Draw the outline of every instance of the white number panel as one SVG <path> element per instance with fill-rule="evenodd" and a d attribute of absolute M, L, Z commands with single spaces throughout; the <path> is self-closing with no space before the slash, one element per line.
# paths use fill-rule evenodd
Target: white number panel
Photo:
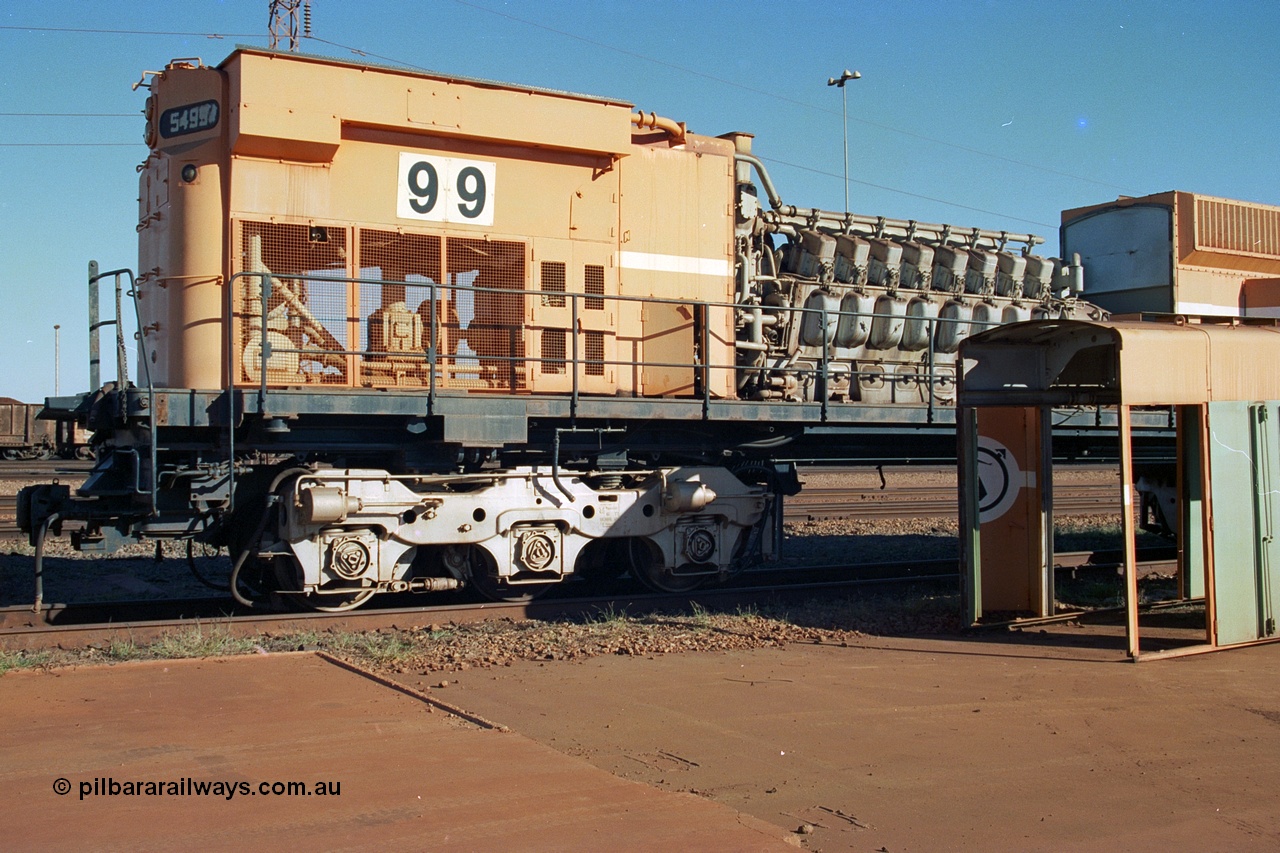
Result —
<path fill-rule="evenodd" d="M 497 165 L 492 162 L 434 156 L 419 153 L 401 152 L 399 162 L 399 183 L 397 195 L 397 217 L 407 219 L 492 226 Z"/>

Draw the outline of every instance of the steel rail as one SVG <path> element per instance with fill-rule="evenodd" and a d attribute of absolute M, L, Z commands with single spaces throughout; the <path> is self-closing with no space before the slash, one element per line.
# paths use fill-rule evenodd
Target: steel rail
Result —
<path fill-rule="evenodd" d="M 780 567 L 757 571 L 772 580 L 765 583 L 744 579 L 733 585 L 676 594 L 626 592 L 605 596 L 544 598 L 526 602 L 456 603 L 406 607 L 374 607 L 342 613 L 248 613 L 225 597 L 181 600 L 52 605 L 38 615 L 27 605 L 0 608 L 0 649 L 78 648 L 121 641 L 144 643 L 181 630 L 212 629 L 236 638 L 336 630 L 348 631 L 409 630 L 444 624 L 464 624 L 502 619 L 541 620 L 589 617 L 597 613 L 680 611 L 694 606 L 727 607 L 758 604 L 762 598 L 793 600 L 865 588 L 920 583 L 958 583 L 959 567 L 956 558 L 872 564 Z M 1089 561 L 1101 555 L 1092 551 L 1057 555 L 1055 568 L 1060 571 L 1098 570 L 1114 571 L 1114 563 Z M 868 576 L 878 570 L 886 576 L 786 582 L 785 574 L 818 576 L 856 570 Z M 1166 559 L 1142 562 L 1142 574 L 1170 571 L 1175 563 Z"/>
<path fill-rule="evenodd" d="M 910 518 L 954 517 L 958 515 L 958 500 L 955 488 L 937 487 L 902 487 L 879 490 L 840 488 L 804 489 L 797 498 L 789 500 L 784 504 L 784 519 L 796 521 L 849 517 Z M 1120 512 L 1120 497 L 1118 489 L 1112 485 L 1068 485 L 1055 488 L 1054 507 L 1056 514 L 1070 515 Z"/>
<path fill-rule="evenodd" d="M 684 610 L 695 604 L 707 607 L 728 607 L 758 603 L 762 596 L 789 599 L 893 583 L 956 582 L 956 574 L 951 572 L 937 576 L 839 581 L 738 588 L 725 588 L 678 594 L 647 594 L 505 603 L 489 603 L 348 611 L 342 614 L 311 612 L 285 614 L 235 615 L 203 619 L 172 619 L 64 625 L 22 625 L 0 629 L 0 649 L 78 648 L 125 639 L 132 642 L 148 642 L 180 630 L 196 628 L 218 630 L 232 637 L 244 638 L 270 634 L 316 632 L 334 629 L 350 632 L 418 629 L 441 624 L 463 624 L 494 620 L 561 619 L 627 611 L 649 612 Z M 28 616 L 37 617 L 27 608 Z"/>

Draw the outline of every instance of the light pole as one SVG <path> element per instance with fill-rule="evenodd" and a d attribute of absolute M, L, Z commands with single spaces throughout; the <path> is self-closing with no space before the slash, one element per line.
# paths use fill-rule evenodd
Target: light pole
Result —
<path fill-rule="evenodd" d="M 60 324 L 54 324 L 55 342 L 55 397 L 60 396 Z"/>
<path fill-rule="evenodd" d="M 844 193 L 845 213 L 849 212 L 848 189 L 848 145 L 847 122 L 847 98 L 846 83 L 851 80 L 860 79 L 861 75 L 859 71 L 852 71 L 845 69 L 839 77 L 828 78 L 827 86 L 836 86 L 840 88 L 842 93 L 842 100 L 844 163 Z"/>

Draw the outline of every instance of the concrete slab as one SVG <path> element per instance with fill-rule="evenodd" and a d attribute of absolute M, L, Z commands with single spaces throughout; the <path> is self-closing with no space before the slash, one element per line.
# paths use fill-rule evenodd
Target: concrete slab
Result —
<path fill-rule="evenodd" d="M 869 638 L 858 646 L 793 645 L 783 649 L 673 655 L 651 659 L 614 656 L 453 673 L 450 700 L 611 772 L 670 790 L 693 791 L 792 831 L 804 821 L 815 826 L 803 846 L 823 851 L 1017 850 L 1021 851 L 1166 850 L 1272 851 L 1280 849 L 1280 645 L 1134 665 L 1103 649 L 1038 646 L 1033 639 L 990 642 Z"/>
<path fill-rule="evenodd" d="M 794 850 L 782 829 L 694 795 L 672 793 L 620 778 L 515 733 L 483 728 L 453 717 L 421 701 L 309 654 L 119 665 L 42 673 L 9 673 L 0 679 L 0 717 L 4 722 L 0 793 L 7 818 L 0 845 L 7 850 L 118 850 L 229 849 L 350 850 Z M 272 794 L 272 783 L 301 782 L 306 795 Z"/>

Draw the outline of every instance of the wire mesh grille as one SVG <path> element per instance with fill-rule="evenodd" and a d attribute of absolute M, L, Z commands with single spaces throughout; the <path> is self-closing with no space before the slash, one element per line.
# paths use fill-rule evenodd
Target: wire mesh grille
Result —
<path fill-rule="evenodd" d="M 248 221 L 235 223 L 240 272 L 271 275 L 272 290 L 266 302 L 267 380 L 272 385 L 345 385 L 355 387 L 435 387 L 510 392 L 528 391 L 530 375 L 567 376 L 573 351 L 579 352 L 579 376 L 605 377 L 612 331 L 601 327 L 603 316 L 573 330 L 559 315 L 539 317 L 525 295 L 530 271 L 525 243 L 382 230 Z M 240 381 L 255 384 L 261 379 L 264 310 L 260 277 L 249 275 L 235 288 L 234 302 Z M 604 265 L 582 266 L 582 294 L 576 297 L 569 291 L 569 265 L 561 261 L 540 261 L 536 269 L 541 307 L 563 309 L 579 298 L 582 311 L 603 312 L 607 299 Z"/>
<path fill-rule="evenodd" d="M 274 223 L 242 222 L 239 244 L 240 272 L 270 274 L 273 287 L 266 303 L 266 339 L 271 348 L 266 364 L 268 382 L 284 384 L 348 383 L 349 366 L 344 354 L 353 335 L 347 307 L 347 288 L 344 283 L 324 280 L 346 277 L 346 233 L 344 229 Z M 263 328 L 262 275 L 251 275 L 239 279 L 233 307 L 242 381 L 258 382 L 262 376 Z"/>
<path fill-rule="evenodd" d="M 590 376 L 604 376 L 604 333 L 600 331 L 588 331 L 584 333 L 585 356 L 584 374 Z"/>
<path fill-rule="evenodd" d="M 566 331 L 562 329 L 544 329 L 541 334 L 541 373 L 547 375 L 562 375 L 566 373 L 566 359 L 567 355 L 566 342 Z"/>
<path fill-rule="evenodd" d="M 586 265 L 584 272 L 584 293 L 603 296 L 605 289 L 604 267 L 599 265 Z M 586 310 L 604 310 L 604 298 L 592 298 L 588 296 L 584 301 Z"/>
<path fill-rule="evenodd" d="M 456 316 L 450 315 L 444 325 L 446 330 L 461 333 L 461 340 L 451 367 L 450 384 L 456 387 L 501 389 L 512 391 L 524 389 L 524 297 L 522 293 L 501 293 L 505 290 L 522 291 L 525 287 L 525 248 L 523 243 L 456 238 L 446 240 L 445 251 L 451 305 L 456 306 Z"/>
<path fill-rule="evenodd" d="M 376 387 L 424 384 L 428 379 L 427 348 L 438 325 L 431 322 L 432 284 L 438 284 L 441 278 L 442 242 L 440 237 L 366 229 L 360 231 L 359 242 L 359 305 L 360 328 L 368 331 L 359 347 L 364 353 L 361 368 L 363 384 Z M 436 287 L 435 294 L 437 318 L 444 316 L 443 289 Z"/>
<path fill-rule="evenodd" d="M 549 307 L 564 307 L 566 303 L 565 291 L 567 278 L 566 273 L 566 263 L 545 261 L 541 263 L 540 290 L 548 294 L 542 297 L 542 305 Z"/>

